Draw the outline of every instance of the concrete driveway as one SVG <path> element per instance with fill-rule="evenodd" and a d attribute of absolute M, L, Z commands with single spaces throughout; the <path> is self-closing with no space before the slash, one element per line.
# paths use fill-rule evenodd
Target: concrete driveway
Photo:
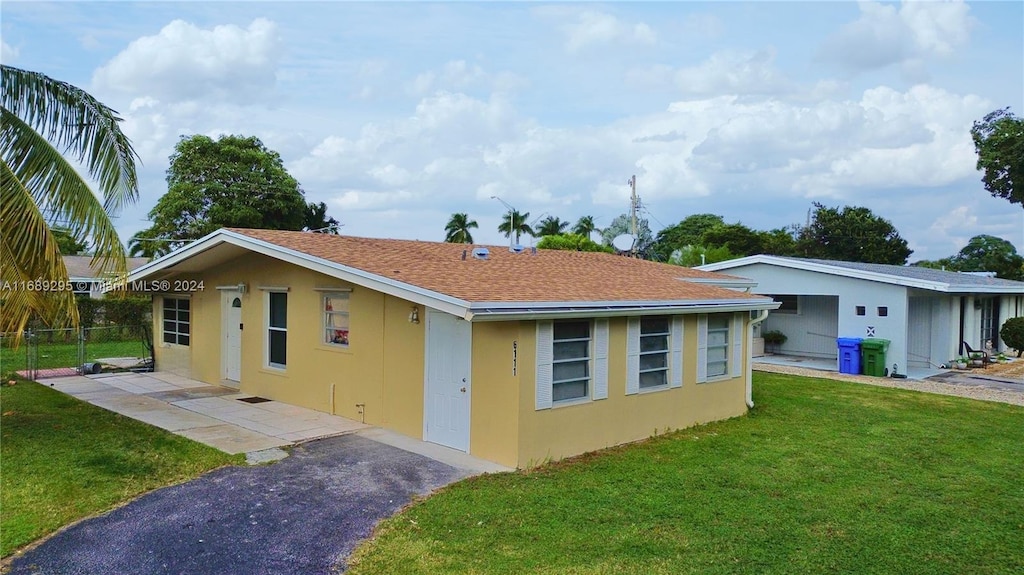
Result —
<path fill-rule="evenodd" d="M 343 435 L 294 446 L 291 456 L 272 465 L 223 468 L 184 484 L 155 491 L 109 513 L 72 526 L 11 562 L 11 574 L 90 574 L 319 574 L 343 571 L 346 557 L 380 519 L 390 516 L 417 495 L 422 495 L 472 473 L 441 462 L 356 435 Z"/>

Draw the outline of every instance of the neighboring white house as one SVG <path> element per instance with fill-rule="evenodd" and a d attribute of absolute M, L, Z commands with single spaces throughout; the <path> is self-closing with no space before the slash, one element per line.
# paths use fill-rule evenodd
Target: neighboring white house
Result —
<path fill-rule="evenodd" d="M 113 278 L 102 277 L 92 265 L 93 256 L 74 256 L 66 255 L 62 257 L 75 293 L 77 295 L 86 295 L 93 298 L 103 298 L 103 283 Z M 134 257 L 128 257 L 126 261 L 128 272 L 132 271 L 150 261 L 148 258 Z"/>
<path fill-rule="evenodd" d="M 1009 318 L 1024 316 L 1024 283 L 980 275 L 915 267 L 757 255 L 697 267 L 706 271 L 720 271 L 756 281 L 755 293 L 772 296 L 783 304 L 762 323 L 762 331 L 778 330 L 788 337 L 778 353 L 823 358 L 837 358 L 837 337 L 883 338 L 891 341 L 886 360 L 888 366 L 896 364 L 899 371 L 934 368 L 963 353 L 961 341 L 976 349 L 984 349 L 989 342 L 993 351 L 1003 351 L 1007 346 L 999 338 L 999 327 Z"/>

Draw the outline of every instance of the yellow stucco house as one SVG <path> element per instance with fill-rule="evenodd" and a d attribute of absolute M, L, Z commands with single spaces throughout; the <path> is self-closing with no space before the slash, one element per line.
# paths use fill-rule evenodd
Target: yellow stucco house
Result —
<path fill-rule="evenodd" d="M 266 230 L 222 229 L 130 273 L 132 288 L 153 293 L 156 368 L 259 396 L 356 419 L 512 467 L 522 467 L 644 438 L 658 432 L 745 414 L 750 401 L 750 353 L 752 326 L 778 305 L 767 297 L 745 293 L 753 284 L 740 278 L 601 253 L 529 250 L 517 254 L 502 248 Z"/>

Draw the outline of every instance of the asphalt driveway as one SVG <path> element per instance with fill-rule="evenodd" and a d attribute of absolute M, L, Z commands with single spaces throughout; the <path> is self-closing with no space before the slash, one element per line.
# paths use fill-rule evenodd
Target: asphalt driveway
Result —
<path fill-rule="evenodd" d="M 184 484 L 155 491 L 105 515 L 81 522 L 62 532 L 12 562 L 11 573 L 62 575 L 93 574 L 323 574 L 343 570 L 345 558 L 380 519 L 390 516 L 418 494 L 423 494 L 468 475 L 463 471 L 431 459 L 354 435 L 344 435 L 295 446 L 290 457 L 268 466 L 223 468 Z"/>

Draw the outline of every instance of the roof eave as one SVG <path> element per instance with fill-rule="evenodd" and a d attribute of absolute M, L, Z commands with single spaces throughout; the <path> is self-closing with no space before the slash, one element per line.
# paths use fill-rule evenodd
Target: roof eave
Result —
<path fill-rule="evenodd" d="M 949 292 L 951 287 L 949 283 L 923 280 L 842 267 L 763 255 L 756 255 L 697 267 L 706 271 L 716 271 L 757 264 L 763 264 L 828 274 L 833 275 L 897 285 L 940 292 Z"/>
<path fill-rule="evenodd" d="M 702 300 L 595 302 L 486 302 L 473 304 L 465 319 L 478 322 L 491 321 L 553 319 L 592 317 L 614 317 L 627 316 L 677 314 L 720 313 L 777 309 L 782 303 L 769 300 Z"/>

